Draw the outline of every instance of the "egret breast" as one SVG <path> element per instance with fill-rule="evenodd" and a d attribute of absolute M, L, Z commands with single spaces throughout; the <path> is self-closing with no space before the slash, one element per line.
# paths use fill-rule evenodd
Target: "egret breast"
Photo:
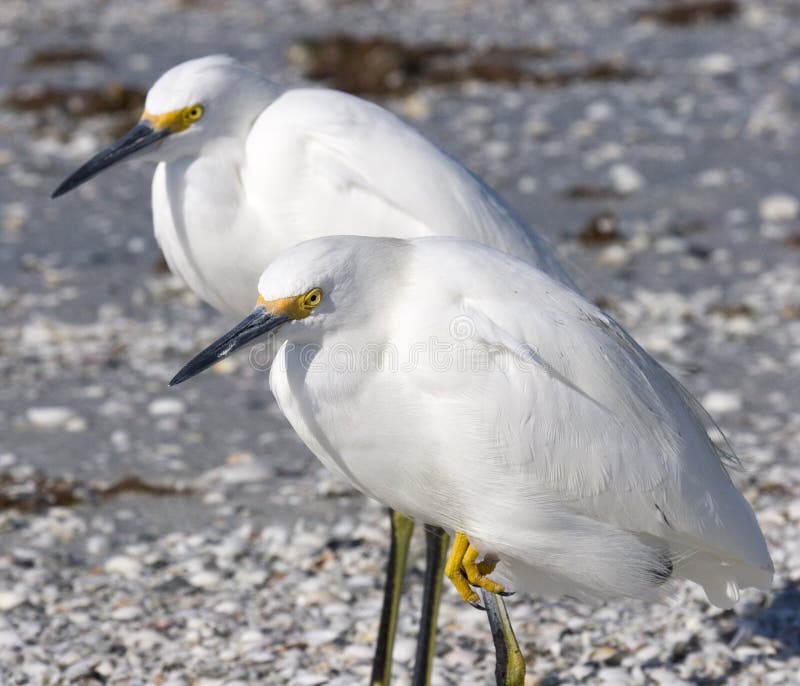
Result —
<path fill-rule="evenodd" d="M 268 226 L 266 218 L 253 215 L 234 171 L 221 174 L 220 163 L 203 158 L 159 164 L 153 177 L 152 192 L 153 218 L 156 239 L 172 272 L 179 276 L 196 295 L 219 311 L 241 317 L 254 307 L 260 273 L 279 250 L 274 243 L 275 232 Z"/>

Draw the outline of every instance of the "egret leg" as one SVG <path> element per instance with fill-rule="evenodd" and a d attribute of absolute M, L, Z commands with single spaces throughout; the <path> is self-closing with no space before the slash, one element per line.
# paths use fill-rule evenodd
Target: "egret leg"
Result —
<path fill-rule="evenodd" d="M 495 649 L 496 657 L 495 677 L 497 686 L 523 686 L 526 671 L 525 662 L 514 632 L 503 597 L 493 593 L 481 588 L 482 599 L 487 611 Z"/>
<path fill-rule="evenodd" d="M 492 593 L 504 593 L 504 587 L 487 576 L 493 569 L 493 563 L 477 563 L 479 551 L 471 545 L 466 534 L 462 532 L 455 532 L 453 546 L 445 566 L 445 574 L 453 584 L 458 592 L 465 601 L 475 606 L 479 606 L 477 593 L 470 586 L 476 586 Z"/>
<path fill-rule="evenodd" d="M 399 604 L 408 555 L 409 546 L 415 522 L 400 513 L 390 509 L 391 527 L 391 541 L 383 603 L 371 678 L 370 686 L 390 686 L 393 647 L 395 639 Z"/>
<path fill-rule="evenodd" d="M 446 564 L 449 536 L 445 530 L 431 525 L 425 525 L 426 541 L 426 562 L 422 608 L 412 686 L 429 686 L 433 660 L 444 569 Z"/>

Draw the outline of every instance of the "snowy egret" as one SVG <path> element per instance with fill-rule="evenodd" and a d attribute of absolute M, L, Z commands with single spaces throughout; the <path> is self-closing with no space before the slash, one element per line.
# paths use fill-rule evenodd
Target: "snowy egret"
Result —
<path fill-rule="evenodd" d="M 281 89 L 256 72 L 225 56 L 213 56 L 185 62 L 166 72 L 148 92 L 141 121 L 123 137 L 79 168 L 53 192 L 56 198 L 124 158 L 139 157 L 159 162 L 153 179 L 152 198 L 155 235 L 172 271 L 181 276 L 192 290 L 220 311 L 240 315 L 252 308 L 251 294 L 264 265 L 290 245 L 322 235 L 352 232 L 355 225 L 376 236 L 456 235 L 487 243 L 543 267 L 565 281 L 569 280 L 548 247 L 486 185 L 404 122 L 383 108 L 345 93 L 322 89 Z"/>
<path fill-rule="evenodd" d="M 712 441 L 707 430 L 710 419 L 697 402 L 608 315 L 537 268 L 485 245 L 455 238 L 389 239 L 336 235 L 309 241 L 287 250 L 269 265 L 259 281 L 257 305 L 248 317 L 190 361 L 170 382 L 179 384 L 262 335 L 272 331 L 277 350 L 268 381 L 279 406 L 303 442 L 329 468 L 369 496 L 414 518 L 456 532 L 446 571 L 462 598 L 476 602 L 475 586 L 496 593 L 506 587 L 540 593 L 600 597 L 659 597 L 675 578 L 700 583 L 712 605 L 731 608 L 743 587 L 769 588 L 774 572 L 769 552 L 753 512 L 728 475 L 737 459 Z"/>
<path fill-rule="evenodd" d="M 304 239 L 359 229 L 374 235 L 405 237 L 451 235 L 474 239 L 504 250 L 538 266 L 565 283 L 571 283 L 546 244 L 485 184 L 403 121 L 378 106 L 341 92 L 319 89 L 282 90 L 276 84 L 227 56 L 211 56 L 186 62 L 167 71 L 149 91 L 141 120 L 130 132 L 82 166 L 55 190 L 54 197 L 64 194 L 124 158 L 142 158 L 158 162 L 151 189 L 155 235 L 169 265 L 197 295 L 221 311 L 241 316 L 248 312 L 262 268 L 282 250 Z M 374 682 L 387 683 L 397 604 L 413 523 L 397 514 L 392 517 L 392 558 L 397 563 L 387 578 L 387 599 L 380 630 Z M 428 568 L 424 621 L 435 624 L 440 575 Z M 435 534 L 428 537 L 431 560 L 442 560 L 447 541 Z M 432 636 L 418 663 L 431 661 L 434 632 L 424 625 L 422 634 Z M 415 683 L 428 683 L 424 674 Z"/>

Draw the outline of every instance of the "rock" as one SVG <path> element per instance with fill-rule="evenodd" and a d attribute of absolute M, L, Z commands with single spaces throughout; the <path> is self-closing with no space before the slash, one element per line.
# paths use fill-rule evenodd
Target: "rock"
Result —
<path fill-rule="evenodd" d="M 98 556 L 107 553 L 109 549 L 109 542 L 107 537 L 102 535 L 92 535 L 86 539 L 85 547 L 88 554 Z"/>
<path fill-rule="evenodd" d="M 607 667 L 599 670 L 596 675 L 597 683 L 601 684 L 605 684 L 609 686 L 629 686 L 630 682 L 631 682 L 629 673 L 625 669 L 616 667 Z"/>
<path fill-rule="evenodd" d="M 790 521 L 796 522 L 800 522 L 800 500 L 796 499 L 788 504 L 787 509 L 787 515 Z"/>
<path fill-rule="evenodd" d="M 83 677 L 90 677 L 93 673 L 95 664 L 97 663 L 97 660 L 93 658 L 89 658 L 80 661 L 68 667 L 63 674 L 64 683 L 73 683 L 77 680 Z"/>
<path fill-rule="evenodd" d="M 336 639 L 338 635 L 337 631 L 321 629 L 305 632 L 303 639 L 308 646 L 315 648 L 324 644 L 333 643 Z"/>
<path fill-rule="evenodd" d="M 631 252 L 623 245 L 607 245 L 600 253 L 597 258 L 598 264 L 609 267 L 620 268 L 626 265 L 631 260 Z"/>
<path fill-rule="evenodd" d="M 164 637 L 159 633 L 151 629 L 139 629 L 132 632 L 126 636 L 126 645 L 134 646 L 137 650 L 146 651 L 150 651 L 164 643 Z M 138 618 L 141 614 L 134 617 L 122 617 L 123 621 Z"/>
<path fill-rule="evenodd" d="M 23 642 L 17 632 L 10 628 L 5 629 L 0 629 L 0 649 L 11 649 L 23 645 Z"/>
<path fill-rule="evenodd" d="M 217 587 L 221 581 L 220 575 L 211 571 L 205 570 L 190 576 L 188 580 L 191 585 L 198 588 L 209 589 Z"/>
<path fill-rule="evenodd" d="M 762 199 L 759 209 L 762 220 L 772 222 L 787 222 L 796 219 L 800 213 L 800 202 L 793 196 L 786 194 L 773 194 Z"/>
<path fill-rule="evenodd" d="M 85 429 L 85 420 L 77 416 L 71 408 L 62 406 L 39 406 L 27 408 L 26 416 L 28 423 L 34 428 L 42 430 L 48 430 L 67 429 L 70 422 L 75 420 L 82 421 Z"/>
<path fill-rule="evenodd" d="M 114 574 L 129 578 L 133 578 L 139 575 L 142 569 L 142 564 L 134 558 L 124 555 L 119 555 L 109 558 L 105 563 L 104 568 L 107 573 Z"/>
<path fill-rule="evenodd" d="M 185 413 L 185 404 L 180 399 L 174 398 L 165 398 L 154 399 L 148 406 L 148 413 L 152 416 L 173 416 Z"/>
<path fill-rule="evenodd" d="M 142 607 L 131 605 L 127 605 L 114 609 L 109 616 L 114 620 L 119 621 L 129 621 L 140 618 L 142 614 Z"/>
<path fill-rule="evenodd" d="M 740 410 L 742 406 L 742 398 L 738 393 L 731 391 L 714 390 L 707 393 L 702 399 L 701 403 L 709 413 L 713 415 L 730 413 Z"/>
<path fill-rule="evenodd" d="M 721 76 L 733 72 L 736 66 L 734 59 L 731 55 L 724 53 L 712 53 L 695 60 L 696 69 L 712 76 Z"/>
<path fill-rule="evenodd" d="M 725 186 L 729 181 L 729 174 L 725 169 L 714 168 L 703 171 L 697 176 L 697 184 L 702 187 L 709 188 L 719 188 Z"/>
<path fill-rule="evenodd" d="M 626 164 L 619 163 L 612 166 L 609 172 L 612 185 L 615 191 L 623 195 L 630 194 L 641 189 L 646 183 L 644 177 L 632 167 Z"/>
<path fill-rule="evenodd" d="M 22 604 L 26 599 L 25 595 L 15 590 L 13 591 L 0 591 L 0 611 L 7 611 L 15 608 Z"/>
<path fill-rule="evenodd" d="M 665 668 L 655 668 L 647 671 L 646 673 L 653 683 L 659 686 L 688 686 L 689 683 L 672 672 Z"/>
<path fill-rule="evenodd" d="M 588 659 L 593 662 L 597 662 L 609 665 L 617 665 L 620 663 L 622 656 L 621 652 L 616 648 L 612 646 L 600 646 L 591 651 Z"/>

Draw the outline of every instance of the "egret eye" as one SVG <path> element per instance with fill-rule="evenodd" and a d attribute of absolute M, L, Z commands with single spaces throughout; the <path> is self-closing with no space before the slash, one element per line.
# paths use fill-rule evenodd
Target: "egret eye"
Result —
<path fill-rule="evenodd" d="M 204 110 L 203 106 L 199 103 L 190 107 L 185 110 L 184 116 L 187 121 L 192 122 L 199 120 L 203 116 Z"/>
<path fill-rule="evenodd" d="M 322 298 L 322 290 L 318 288 L 314 288 L 303 296 L 302 307 L 306 309 L 310 310 L 316 307 L 321 302 Z"/>

